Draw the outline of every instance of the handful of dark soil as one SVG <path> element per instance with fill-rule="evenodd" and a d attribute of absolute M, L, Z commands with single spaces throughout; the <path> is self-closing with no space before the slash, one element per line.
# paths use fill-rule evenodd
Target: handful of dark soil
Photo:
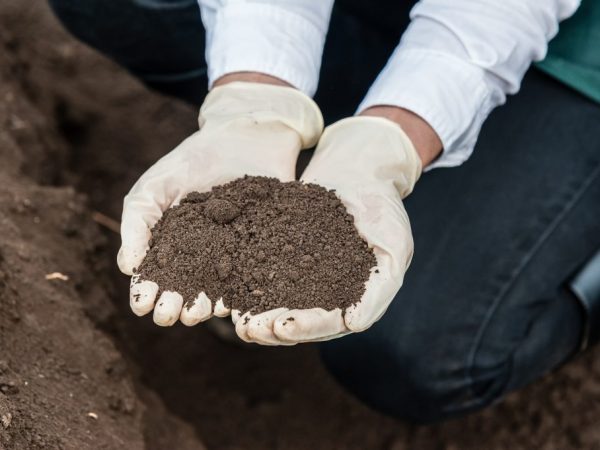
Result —
<path fill-rule="evenodd" d="M 179 292 L 186 302 L 192 302 L 203 290 L 214 303 L 221 297 L 226 306 L 244 312 L 257 313 L 280 307 L 304 308 L 344 309 L 360 300 L 371 270 L 376 264 L 373 252 L 359 235 L 353 223 L 353 219 L 335 193 L 317 185 L 294 182 L 283 183 L 276 179 L 246 176 L 205 193 L 191 192 L 179 204 L 167 210 L 153 229 L 148 253 L 138 271 L 143 279 L 155 281 L 160 289 Z"/>

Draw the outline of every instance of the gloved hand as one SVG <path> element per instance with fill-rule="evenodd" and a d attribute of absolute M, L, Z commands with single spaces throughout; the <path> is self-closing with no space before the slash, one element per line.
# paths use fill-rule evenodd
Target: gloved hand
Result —
<path fill-rule="evenodd" d="M 325 129 L 312 160 L 302 176 L 303 181 L 318 184 L 335 191 L 354 218 L 355 225 L 359 233 L 374 250 L 377 261 L 377 270 L 372 270 L 364 294 L 359 302 L 343 312 L 339 309 L 328 312 L 322 309 L 290 310 L 282 308 L 266 312 L 237 321 L 236 331 L 242 339 L 268 345 L 290 345 L 300 342 L 327 340 L 367 329 L 382 316 L 402 284 L 404 275 L 410 263 L 413 252 L 413 241 L 408 217 L 401 201 L 410 193 L 421 173 L 421 161 L 409 138 L 399 126 L 387 119 L 375 117 L 354 117 L 342 120 Z"/>
<path fill-rule="evenodd" d="M 122 245 L 117 258 L 120 271 L 131 276 L 147 252 L 151 229 L 166 209 L 177 203 L 191 191 L 208 191 L 213 187 L 247 175 L 275 177 L 283 181 L 292 181 L 295 177 L 296 162 L 300 149 L 314 146 L 323 129 L 323 119 L 317 106 L 310 98 L 293 88 L 254 83 L 236 82 L 217 87 L 208 94 L 200 110 L 199 120 L 200 130 L 185 140 L 176 148 L 158 161 L 142 175 L 125 198 L 121 226 Z M 158 325 L 170 326 L 180 318 L 185 325 L 193 325 L 210 317 L 213 313 L 218 316 L 227 316 L 230 312 L 219 299 L 208 299 L 205 293 L 200 293 L 191 309 L 183 308 L 182 295 L 172 292 L 163 292 L 155 308 L 156 296 L 159 288 L 156 283 L 134 276 L 131 283 L 130 302 L 132 310 L 140 316 L 154 310 L 154 320 Z"/>

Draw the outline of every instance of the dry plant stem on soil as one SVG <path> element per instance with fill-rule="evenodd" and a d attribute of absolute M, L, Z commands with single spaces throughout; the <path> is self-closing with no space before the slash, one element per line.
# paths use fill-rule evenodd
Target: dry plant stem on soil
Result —
<path fill-rule="evenodd" d="M 305 309 L 311 308 L 344 309 L 360 300 L 371 271 L 376 264 L 373 252 L 359 235 L 349 214 L 335 193 L 317 185 L 294 182 L 283 183 L 275 179 L 262 177 L 245 177 L 203 193 L 192 192 L 178 206 L 168 209 L 153 229 L 149 252 L 139 269 L 140 279 L 156 282 L 161 290 L 179 292 L 189 307 L 202 291 L 214 302 L 222 298 L 225 306 L 239 311 L 257 313 L 281 307 Z"/>
<path fill-rule="evenodd" d="M 92 212 L 92 220 L 111 231 L 118 234 L 120 233 L 120 223 L 117 221 L 97 211 Z"/>

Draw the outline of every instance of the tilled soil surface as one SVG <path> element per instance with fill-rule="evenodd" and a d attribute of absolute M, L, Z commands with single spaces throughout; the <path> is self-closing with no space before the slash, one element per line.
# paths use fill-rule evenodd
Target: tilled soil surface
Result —
<path fill-rule="evenodd" d="M 190 450 L 204 448 L 191 426 L 167 411 L 159 397 L 140 383 L 133 367 L 118 348 L 119 343 L 106 332 L 111 326 L 115 310 L 110 300 L 111 283 L 107 277 L 107 241 L 93 221 L 86 197 L 64 182 L 71 148 L 61 134 L 55 116 L 42 108 L 42 101 L 33 84 L 29 84 L 30 66 L 36 64 L 36 52 L 44 50 L 29 48 L 9 29 L 29 17 L 23 9 L 4 4 L 0 8 L 0 45 L 0 225 L 0 449 L 163 449 L 167 443 Z M 59 109 L 58 103 L 43 103 Z"/>
<path fill-rule="evenodd" d="M 196 111 L 148 92 L 118 67 L 72 40 L 59 26 L 43 0 L 24 2 L 5 0 L 0 9 L 0 449 L 75 449 L 202 448 L 202 441 L 209 449 L 507 449 L 543 449 L 600 448 L 600 362 L 598 350 L 587 353 L 566 367 L 483 412 L 436 426 L 415 427 L 370 411 L 336 385 L 319 363 L 315 345 L 292 348 L 235 347 L 218 340 L 203 327 L 162 329 L 154 326 L 149 318 L 139 319 L 128 311 L 128 279 L 117 272 L 114 262 L 119 242 L 118 235 L 94 223 L 93 210 L 118 219 L 123 196 L 143 170 L 195 128 Z"/>

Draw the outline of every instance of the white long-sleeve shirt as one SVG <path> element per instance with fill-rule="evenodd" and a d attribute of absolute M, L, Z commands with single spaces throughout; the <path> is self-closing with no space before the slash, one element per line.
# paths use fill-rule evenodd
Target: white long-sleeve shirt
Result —
<path fill-rule="evenodd" d="M 558 23 L 574 13 L 582 0 L 421 0 L 410 11 L 411 22 L 393 53 L 358 108 L 358 112 L 375 105 L 399 106 L 417 114 L 431 125 L 443 143 L 443 154 L 427 168 L 456 166 L 468 159 L 472 152 L 482 125 L 493 108 L 504 103 L 506 95 L 517 93 L 522 78 L 532 62 L 543 59 L 547 50 L 547 43 L 558 32 Z M 240 71 L 262 72 L 284 80 L 310 96 L 316 92 L 323 49 L 334 0 L 199 0 L 206 36 L 206 57 L 210 84 L 225 74 Z"/>

